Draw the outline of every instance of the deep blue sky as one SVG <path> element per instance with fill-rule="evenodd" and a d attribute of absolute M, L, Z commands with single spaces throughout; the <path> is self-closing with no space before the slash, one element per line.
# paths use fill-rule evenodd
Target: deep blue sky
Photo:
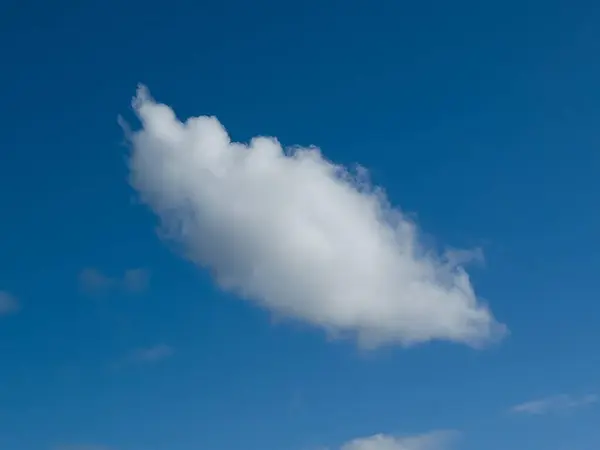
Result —
<path fill-rule="evenodd" d="M 457 449 L 593 450 L 600 446 L 600 410 L 594 405 L 532 417 L 507 412 L 515 404 L 559 394 L 579 396 L 600 391 L 600 312 L 597 273 L 600 263 L 600 88 L 600 3 L 592 1 L 333 1 L 103 2 L 5 0 L 0 7 L 0 291 L 9 292 L 21 305 L 19 313 L 0 316 L 0 449 L 53 450 L 63 445 L 104 445 L 112 450 L 306 450 L 380 432 L 417 434 L 438 428 L 462 431 Z M 342 164 L 362 163 L 396 206 L 415 214 L 422 229 L 440 244 L 484 248 L 486 266 L 472 269 L 474 286 L 512 333 L 499 345 L 480 350 L 442 342 L 407 349 L 391 348 L 364 354 L 351 341 L 330 342 L 322 332 L 308 327 L 274 323 L 268 314 L 214 288 L 210 275 L 185 262 L 156 236 L 156 218 L 136 200 L 127 182 L 126 151 L 117 115 L 133 120 L 129 104 L 138 82 L 146 83 L 156 98 L 172 106 L 180 116 L 216 114 L 235 139 L 244 140 L 258 134 L 275 135 L 286 145 L 319 145 L 327 157 Z M 80 272 L 89 267 L 117 281 L 128 269 L 143 268 L 152 275 L 143 292 L 126 292 L 121 283 L 91 294 L 80 289 Z M 163 343 L 174 352 L 157 362 L 127 356 Z"/>

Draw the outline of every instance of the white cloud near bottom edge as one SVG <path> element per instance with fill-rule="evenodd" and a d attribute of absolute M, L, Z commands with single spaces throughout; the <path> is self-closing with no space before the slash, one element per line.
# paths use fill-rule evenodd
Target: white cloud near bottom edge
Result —
<path fill-rule="evenodd" d="M 454 431 L 436 431 L 428 433 L 414 436 L 396 436 L 385 434 L 378 434 L 363 438 L 358 438 L 348 442 L 341 446 L 339 450 L 444 450 L 449 449 L 459 434 Z"/>
<path fill-rule="evenodd" d="M 144 87 L 140 87 L 132 105 L 142 124 L 141 130 L 128 133 L 132 151 L 130 161 L 130 181 L 142 199 L 161 219 L 165 236 L 180 247 L 186 257 L 201 267 L 210 269 L 220 286 L 280 316 L 297 319 L 321 328 L 336 336 L 355 335 L 362 345 L 371 347 L 393 343 L 408 345 L 437 339 L 459 342 L 475 346 L 500 338 L 507 329 L 496 321 L 487 306 L 478 300 L 468 275 L 457 259 L 420 246 L 416 224 L 388 204 L 383 191 L 370 185 L 363 170 L 354 175 L 343 167 L 327 161 L 317 148 L 284 149 L 275 138 L 256 137 L 247 144 L 232 142 L 226 130 L 215 117 L 193 117 L 181 123 L 169 107 L 155 102 Z"/>
<path fill-rule="evenodd" d="M 434 431 L 418 435 L 408 436 L 396 436 L 388 434 L 377 434 L 367 437 L 357 438 L 347 442 L 340 446 L 338 450 L 450 450 L 459 435 L 457 431 Z M 112 448 L 98 445 L 68 445 L 56 447 L 52 450 L 112 450 Z M 321 450 L 327 450 L 326 447 Z"/>

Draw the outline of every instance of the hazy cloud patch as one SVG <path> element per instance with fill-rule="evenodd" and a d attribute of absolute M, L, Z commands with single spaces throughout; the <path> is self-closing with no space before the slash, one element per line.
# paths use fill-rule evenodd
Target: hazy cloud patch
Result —
<path fill-rule="evenodd" d="M 8 315 L 16 313 L 20 310 L 20 304 L 17 298 L 8 292 L 4 291 L 0 291 L 0 316 Z"/>
<path fill-rule="evenodd" d="M 165 359 L 173 355 L 175 349 L 165 344 L 159 344 L 153 347 L 143 348 L 137 349 L 133 351 L 128 359 L 132 362 L 141 363 L 155 363 Z"/>
<path fill-rule="evenodd" d="M 112 291 L 122 291 L 130 293 L 140 293 L 144 291 L 148 288 L 150 276 L 150 272 L 146 269 L 140 268 L 130 269 L 126 270 L 122 276 L 110 276 L 95 268 L 84 268 L 79 275 L 79 283 L 81 290 L 87 294 L 105 294 Z"/>

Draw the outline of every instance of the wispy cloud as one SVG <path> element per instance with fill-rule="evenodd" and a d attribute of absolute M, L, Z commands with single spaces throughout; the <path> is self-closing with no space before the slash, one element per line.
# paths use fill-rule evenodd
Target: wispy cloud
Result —
<path fill-rule="evenodd" d="M 186 256 L 201 267 L 209 267 L 222 288 L 232 291 L 281 317 L 297 319 L 319 327 L 336 336 L 356 336 L 360 344 L 367 347 L 389 344 L 409 345 L 432 340 L 447 340 L 477 346 L 502 337 L 507 328 L 497 322 L 485 303 L 479 301 L 464 266 L 465 260 L 482 254 L 453 250 L 444 254 L 423 246 L 415 223 L 406 215 L 389 204 L 382 189 L 372 186 L 364 169 L 354 172 L 326 160 L 317 147 L 284 149 L 275 138 L 256 137 L 247 144 L 233 142 L 224 128 L 215 117 L 195 117 L 181 123 L 169 107 L 155 102 L 145 88 L 140 88 L 133 104 L 142 124 L 142 130 L 127 133 L 131 144 L 130 181 L 141 197 L 162 220 L 165 236 L 176 242 Z"/>
<path fill-rule="evenodd" d="M 520 414 L 539 415 L 569 411 L 589 405 L 597 403 L 600 399 L 596 394 L 590 394 L 579 397 L 568 395 L 558 395 L 530 401 L 513 406 L 510 410 L 511 412 Z"/>
<path fill-rule="evenodd" d="M 13 314 L 19 311 L 20 305 L 17 299 L 13 295 L 8 292 L 4 291 L 0 291 L 0 316 L 6 315 Z"/>
<path fill-rule="evenodd" d="M 126 270 L 122 277 L 110 276 L 95 268 L 84 268 L 79 275 L 79 283 L 82 290 L 89 294 L 103 294 L 115 289 L 121 290 L 131 293 L 139 293 L 147 289 L 149 283 L 150 275 L 148 269 L 139 268 Z"/>
<path fill-rule="evenodd" d="M 134 350 L 130 355 L 128 359 L 129 361 L 137 363 L 155 363 L 165 359 L 173 355 L 175 349 L 165 344 L 160 344 L 155 346 L 146 348 L 142 348 Z"/>
<path fill-rule="evenodd" d="M 436 431 L 428 433 L 414 436 L 397 436 L 382 434 L 378 434 L 371 436 L 362 438 L 358 438 L 348 442 L 341 446 L 339 450 L 443 450 L 448 449 L 455 440 L 458 435 L 456 431 Z"/>

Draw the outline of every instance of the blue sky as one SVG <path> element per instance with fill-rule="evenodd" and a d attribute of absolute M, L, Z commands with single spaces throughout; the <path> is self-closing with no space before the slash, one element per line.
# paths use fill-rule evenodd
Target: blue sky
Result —
<path fill-rule="evenodd" d="M 5 2 L 1 4 L 0 145 L 0 448 L 26 450 L 313 450 L 460 450 L 521 448 L 552 450 L 592 450 L 599 446 L 600 312 L 596 271 L 600 265 L 599 154 L 600 5 L 594 1 L 412 2 L 143 2 L 101 2 Z M 382 187 L 396 215 L 371 192 L 333 172 L 328 160 L 351 170 L 358 164 L 368 170 L 372 185 Z M 255 136 L 275 136 L 284 148 L 318 146 L 323 156 L 303 150 L 282 152 L 274 141 L 258 140 L 249 148 L 229 145 L 224 129 L 234 141 L 246 143 Z M 165 104 L 182 120 L 209 115 L 218 118 L 179 123 Z M 117 122 L 119 115 L 134 130 L 128 135 Z M 139 82 L 148 87 L 133 104 Z M 474 258 L 461 269 L 456 256 Z"/>

